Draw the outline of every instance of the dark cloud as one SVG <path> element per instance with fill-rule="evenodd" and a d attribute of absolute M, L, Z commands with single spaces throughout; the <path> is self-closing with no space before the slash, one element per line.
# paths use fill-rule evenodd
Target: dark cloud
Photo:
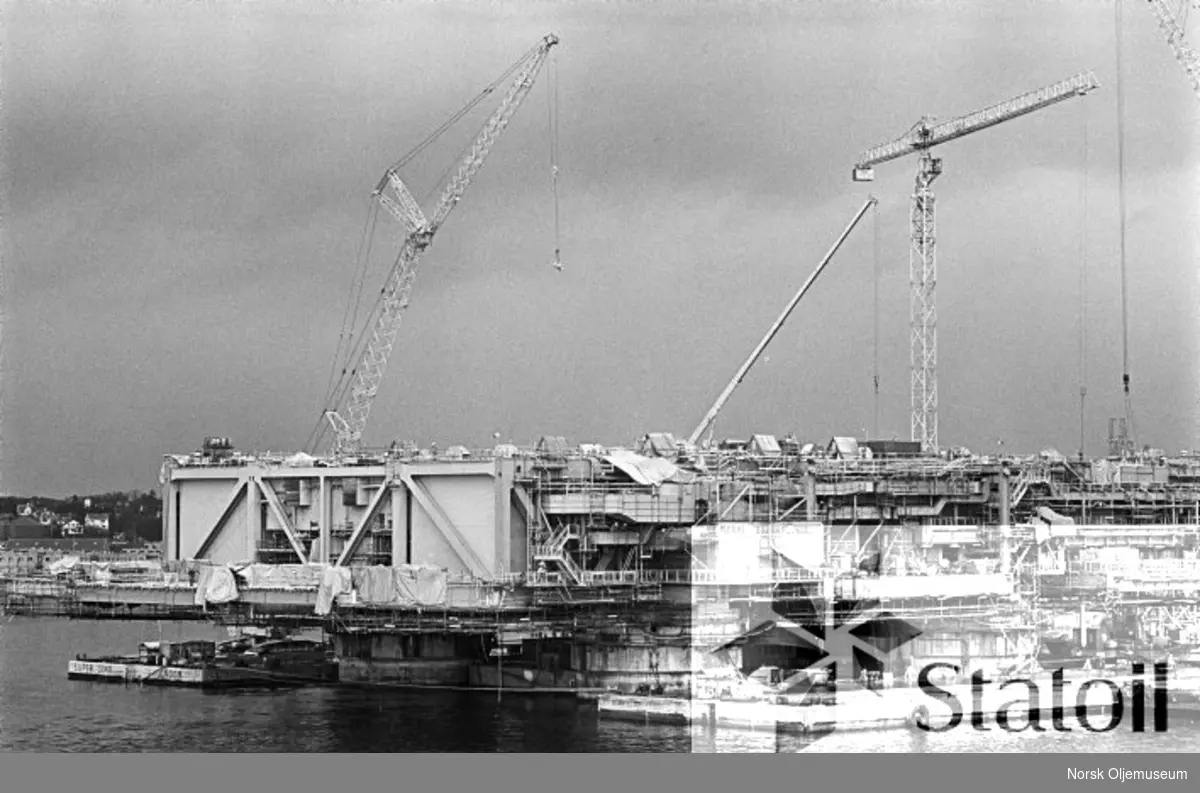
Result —
<path fill-rule="evenodd" d="M 1120 415 L 1121 328 L 1116 200 L 1116 89 L 1112 9 L 1090 3 L 968 4 L 961 3 L 511 3 L 103 5 L 8 4 L 5 8 L 3 137 L 5 178 L 3 408 L 3 490 L 58 492 L 150 485 L 162 453 L 192 449 L 207 434 L 228 434 L 245 447 L 288 449 L 301 445 L 320 410 L 372 188 L 386 167 L 458 109 L 546 32 L 558 32 L 563 273 L 553 270 L 546 73 L 426 256 L 369 432 L 375 442 L 398 437 L 485 445 L 495 430 L 520 443 L 548 433 L 615 443 L 656 428 L 687 433 L 867 195 L 848 175 L 860 151 L 902 134 L 923 115 L 954 116 L 1093 68 L 1103 86 L 1097 93 L 946 145 L 938 189 L 943 442 L 1073 450 L 1078 442 L 1079 262 L 1088 258 L 1088 450 L 1099 451 L 1108 415 Z M 720 417 L 720 433 L 794 430 L 811 437 L 873 429 L 872 361 L 880 358 L 882 433 L 908 435 L 908 200 L 916 163 L 909 158 L 878 168 L 879 217 L 865 220 Z M 1200 112 L 1150 13 L 1126 11 L 1125 138 L 1131 363 L 1140 436 L 1169 448 L 1195 445 L 1196 341 L 1194 129 Z M 487 102 L 404 173 L 425 196 L 492 109 Z M 382 214 L 364 291 L 372 301 L 399 242 L 397 224 Z M 879 347 L 874 349 L 874 271 L 880 272 Z"/>

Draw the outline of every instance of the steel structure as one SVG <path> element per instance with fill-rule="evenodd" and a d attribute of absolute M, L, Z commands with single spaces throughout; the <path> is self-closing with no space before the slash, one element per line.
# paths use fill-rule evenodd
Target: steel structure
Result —
<path fill-rule="evenodd" d="M 405 226 L 406 234 L 401 250 L 382 291 L 377 316 L 369 341 L 354 367 L 344 416 L 335 408 L 324 414 L 335 432 L 335 449 L 338 453 L 353 452 L 359 447 L 371 408 L 395 342 L 403 312 L 408 305 L 419 259 L 441 226 L 458 203 L 498 139 L 532 88 L 535 79 L 550 51 L 560 40 L 551 33 L 527 54 L 504 99 L 482 128 L 467 153 L 446 183 L 431 217 L 427 217 L 394 168 L 389 168 L 373 193 L 380 203 Z"/>
<path fill-rule="evenodd" d="M 1182 13 L 1174 13 L 1165 0 L 1148 0 L 1150 6 L 1153 11 L 1171 49 L 1184 70 L 1196 95 L 1200 98 L 1200 54 L 1187 45 L 1185 29 L 1181 21 Z M 1200 10 L 1200 2 L 1192 0 L 1193 6 Z M 1187 3 L 1181 5 L 1181 11 L 1187 8 Z"/>
<path fill-rule="evenodd" d="M 937 123 L 930 117 L 923 118 L 901 138 L 866 151 L 861 155 L 853 172 L 853 181 L 873 181 L 873 166 L 914 153 L 920 154 L 911 207 L 910 279 L 911 368 L 911 439 L 922 443 L 923 450 L 938 449 L 937 409 L 938 405 L 937 367 L 936 258 L 935 200 L 931 185 L 942 171 L 942 160 L 931 153 L 933 147 L 1091 91 L 1100 85 L 1091 71 L 948 121 Z"/>
<path fill-rule="evenodd" d="M 1160 27 L 1165 35 L 1167 43 L 1186 74 L 1195 93 L 1200 99 L 1200 54 L 1186 43 L 1186 30 L 1184 26 L 1184 16 L 1188 8 L 1188 2 L 1181 2 L 1177 13 L 1172 11 L 1166 0 L 1148 0 Z M 1191 6 L 1200 11 L 1200 0 L 1190 0 Z"/>

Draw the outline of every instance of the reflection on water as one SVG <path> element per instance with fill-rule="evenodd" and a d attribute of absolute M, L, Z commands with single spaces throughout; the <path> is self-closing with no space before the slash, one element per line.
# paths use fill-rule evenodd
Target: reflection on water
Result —
<path fill-rule="evenodd" d="M 0 751 L 138 751 L 361 752 L 607 752 L 686 752 L 689 746 L 686 733 L 676 728 L 642 729 L 641 725 L 601 725 L 593 706 L 582 706 L 570 698 L 435 691 L 338 688 L 213 693 L 182 689 L 66 680 L 66 664 L 75 654 L 132 653 L 139 641 L 193 637 L 220 638 L 223 630 L 200 624 L 0 618 Z"/>
<path fill-rule="evenodd" d="M 1010 735 L 994 730 L 982 733 L 966 728 L 935 736 L 911 731 L 832 734 L 814 742 L 797 737 L 721 729 L 714 735 L 683 727 L 599 720 L 594 706 L 563 697 L 463 692 L 335 688 L 211 693 L 190 690 L 66 680 L 66 663 L 77 654 L 132 653 L 140 640 L 223 637 L 223 630 L 201 624 L 37 619 L 0 617 L 0 751 L 171 752 L 716 752 L 832 751 L 837 752 L 944 752 L 1191 751 L 1200 735 L 1197 727 L 1172 724 L 1171 733 L 1134 735 L 1124 730 L 1106 734 L 1054 733 Z"/>

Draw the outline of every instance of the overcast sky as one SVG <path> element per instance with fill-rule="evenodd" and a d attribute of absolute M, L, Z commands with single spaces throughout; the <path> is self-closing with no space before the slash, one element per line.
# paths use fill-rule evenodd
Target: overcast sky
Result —
<path fill-rule="evenodd" d="M 909 437 L 908 214 L 916 158 L 879 165 L 874 185 L 853 184 L 849 172 L 860 151 L 903 134 L 924 114 L 948 119 L 1092 68 L 1101 90 L 940 147 L 945 171 L 937 182 L 941 444 L 1016 451 L 1079 450 L 1080 267 L 1086 261 L 1086 451 L 1102 453 L 1109 417 L 1123 414 L 1114 6 L 1110 2 L 498 3 L 5 3 L 3 9 L 3 310 L 1 492 L 61 494 L 153 487 L 163 453 L 188 453 L 207 435 L 229 435 L 239 448 L 299 449 L 320 413 L 374 186 L 385 170 L 549 32 L 557 33 L 562 273 L 554 267 L 546 71 L 426 256 L 367 430 L 367 441 L 490 445 L 494 431 L 519 444 L 550 434 L 617 445 L 648 431 L 689 432 L 872 190 L 879 200 L 720 415 L 718 437 L 766 432 L 815 440 L 874 432 L 873 361 L 879 363 L 881 435 Z M 1138 442 L 1172 450 L 1198 446 L 1197 134 L 1200 105 L 1144 3 L 1125 1 L 1124 49 L 1129 355 Z M 424 196 L 495 106 L 489 100 L 405 172 Z M 399 225 L 381 213 L 366 288 L 369 303 L 400 243 Z"/>

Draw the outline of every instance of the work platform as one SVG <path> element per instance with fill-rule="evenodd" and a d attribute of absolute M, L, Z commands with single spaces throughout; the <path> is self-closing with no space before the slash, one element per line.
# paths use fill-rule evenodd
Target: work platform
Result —
<path fill-rule="evenodd" d="M 1190 577 L 1200 531 L 1200 459 L 1070 460 L 1050 452 L 1026 457 L 948 456 L 873 457 L 870 444 L 839 438 L 824 446 L 765 436 L 699 450 L 664 433 L 651 433 L 630 448 L 572 447 L 560 438 L 544 438 L 533 450 L 506 446 L 484 451 L 399 448 L 346 458 L 237 453 L 228 448 L 167 457 L 162 471 L 166 559 L 236 563 L 434 566 L 461 580 L 522 590 L 534 598 L 589 599 L 588 591 L 662 596 L 677 587 L 739 585 L 752 579 L 771 584 L 807 585 L 833 575 L 852 596 L 892 598 L 1006 596 L 1015 589 L 995 576 L 1062 575 L 1081 588 L 1093 588 L 1113 567 L 1103 549 L 1132 548 L 1139 564 L 1123 559 L 1121 586 L 1159 589 Z M 1184 571 L 1165 580 L 1161 571 L 1172 564 Z"/>

